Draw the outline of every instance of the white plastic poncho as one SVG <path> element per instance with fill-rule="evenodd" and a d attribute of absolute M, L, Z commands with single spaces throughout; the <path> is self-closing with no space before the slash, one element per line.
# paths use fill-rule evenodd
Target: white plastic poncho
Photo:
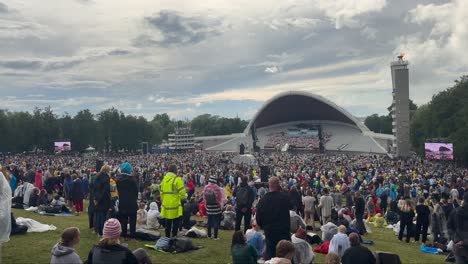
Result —
<path fill-rule="evenodd" d="M 11 230 L 11 203 L 12 195 L 10 186 L 3 173 L 0 171 L 0 224 L 0 239 L 0 245 L 5 242 L 9 241 L 10 234 Z"/>

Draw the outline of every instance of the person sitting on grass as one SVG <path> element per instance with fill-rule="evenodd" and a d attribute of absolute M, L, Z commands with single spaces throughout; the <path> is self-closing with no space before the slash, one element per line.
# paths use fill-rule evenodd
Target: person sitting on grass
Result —
<path fill-rule="evenodd" d="M 325 263 L 328 264 L 340 264 L 341 262 L 340 256 L 334 253 L 328 253 L 325 258 Z"/>
<path fill-rule="evenodd" d="M 223 229 L 228 230 L 234 230 L 235 224 L 235 219 L 236 215 L 231 205 L 228 205 L 227 204 L 226 209 L 223 213 L 223 217 L 224 219 L 222 220 L 220 225 Z"/>
<path fill-rule="evenodd" d="M 150 205 L 150 207 L 147 213 L 147 227 L 151 228 L 152 229 L 156 229 L 160 227 L 159 220 L 160 214 L 158 206 L 156 202 L 152 202 Z"/>
<path fill-rule="evenodd" d="M 349 235 L 349 239 L 351 247 L 346 250 L 343 255 L 341 260 L 343 264 L 352 264 L 356 263 L 363 264 L 374 264 L 376 263 L 376 259 L 372 252 L 366 247 L 360 245 L 359 235 L 356 233 L 352 233 Z"/>
<path fill-rule="evenodd" d="M 120 240 L 119 240 L 122 230 L 120 222 L 116 218 L 111 218 L 104 223 L 102 239 L 100 241 L 97 245 L 93 246 L 88 255 L 87 264 L 100 263 L 115 263 L 138 264 L 152 264 L 152 262 L 146 251 L 140 248 L 132 252 L 128 249 L 126 245 L 120 244 Z"/>
<path fill-rule="evenodd" d="M 257 263 L 258 254 L 256 249 L 251 245 L 246 243 L 246 238 L 243 233 L 241 230 L 234 232 L 232 240 L 231 251 L 232 256 L 233 260 L 233 264 L 253 264 Z"/>
<path fill-rule="evenodd" d="M 295 255 L 293 259 L 295 264 L 296 263 L 301 263 L 308 264 L 313 263 L 314 255 L 311 245 L 306 241 L 307 235 L 306 231 L 303 228 L 299 227 L 296 232 L 296 233 L 292 235 L 291 240 L 295 247 Z"/>
<path fill-rule="evenodd" d="M 342 257 L 345 251 L 350 247 L 350 243 L 347 235 L 346 234 L 347 229 L 344 225 L 340 225 L 338 228 L 338 233 L 334 235 L 330 243 L 329 250 L 329 252 L 337 254 L 341 257 Z"/>
<path fill-rule="evenodd" d="M 276 257 L 273 258 L 265 262 L 265 264 L 291 264 L 293 258 L 295 254 L 295 248 L 293 243 L 289 241 L 285 240 L 280 240 L 282 241 L 279 241 L 276 247 Z"/>
<path fill-rule="evenodd" d="M 40 190 L 38 188 L 34 188 L 29 199 L 29 203 L 28 203 L 30 207 L 37 207 L 38 205 L 39 196 Z"/>
<path fill-rule="evenodd" d="M 61 235 L 61 241 L 54 245 L 51 251 L 52 256 L 50 264 L 81 264 L 82 262 L 78 254 L 75 252 L 74 247 L 79 244 L 80 240 L 80 232 L 78 228 L 74 227 L 69 227 L 64 230 Z"/>
<path fill-rule="evenodd" d="M 263 254 L 265 242 L 264 244 L 265 237 L 260 231 L 260 229 L 256 222 L 257 221 L 253 221 L 251 227 L 252 225 L 252 228 L 247 230 L 246 235 L 247 243 L 251 245 L 256 249 L 259 256 Z"/>
<path fill-rule="evenodd" d="M 141 227 L 142 226 L 146 226 L 147 222 L 147 216 L 148 214 L 146 210 L 145 211 L 146 205 L 146 203 L 142 202 L 141 201 L 139 205 L 139 209 L 137 212 L 137 226 Z"/>

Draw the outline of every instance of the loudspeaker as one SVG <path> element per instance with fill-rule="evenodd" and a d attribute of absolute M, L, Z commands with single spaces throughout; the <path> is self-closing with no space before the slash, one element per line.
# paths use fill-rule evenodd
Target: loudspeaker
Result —
<path fill-rule="evenodd" d="M 270 168 L 267 166 L 260 166 L 260 174 L 261 182 L 268 182 L 268 180 L 270 172 Z"/>
<path fill-rule="evenodd" d="M 96 168 L 96 172 L 99 172 L 104 164 L 103 160 L 98 160 L 100 159 L 96 160 L 96 165 L 95 170 Z"/>
<path fill-rule="evenodd" d="M 244 155 L 245 149 L 245 147 L 243 143 L 241 143 L 240 146 L 240 150 L 239 154 L 242 155 Z"/>

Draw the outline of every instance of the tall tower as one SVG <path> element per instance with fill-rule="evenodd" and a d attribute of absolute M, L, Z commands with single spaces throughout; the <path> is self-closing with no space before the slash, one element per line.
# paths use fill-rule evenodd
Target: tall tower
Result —
<path fill-rule="evenodd" d="M 393 88 L 392 92 L 393 98 L 391 114 L 393 119 L 392 126 L 393 126 L 392 131 L 394 136 L 393 147 L 393 152 L 396 157 L 408 157 L 410 154 L 409 119 L 410 115 L 409 106 L 409 84 L 408 61 L 403 60 L 404 53 L 397 56 L 398 60 L 391 63 L 391 71 Z"/>

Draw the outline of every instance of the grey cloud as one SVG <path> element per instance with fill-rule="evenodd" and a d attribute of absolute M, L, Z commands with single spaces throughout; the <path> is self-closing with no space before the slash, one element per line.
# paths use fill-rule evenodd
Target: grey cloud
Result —
<path fill-rule="evenodd" d="M 81 59 L 75 59 L 77 60 L 63 61 L 57 61 L 49 62 L 45 65 L 43 69 L 46 71 L 51 71 L 64 69 L 71 68 L 80 64 L 85 60 Z"/>
<path fill-rule="evenodd" d="M 8 6 L 5 4 L 1 2 L 0 3 L 0 14 L 4 13 L 8 13 L 9 11 Z"/>
<path fill-rule="evenodd" d="M 41 66 L 42 68 L 42 62 L 33 60 L 12 60 L 10 61 L 0 61 L 0 66 L 6 68 L 17 70 L 32 70 L 39 69 Z"/>
<path fill-rule="evenodd" d="M 107 56 L 121 56 L 126 55 L 131 53 L 130 51 L 121 49 L 115 49 L 108 52 L 87 56 L 81 56 L 65 58 L 59 58 L 51 60 L 37 60 L 33 59 L 27 60 L 28 59 L 16 60 L 0 61 L 0 67 L 16 70 L 31 70 L 54 71 L 68 69 L 79 65 L 87 61 L 98 59 Z"/>
<path fill-rule="evenodd" d="M 208 19 L 200 17 L 192 17 L 184 16 L 175 11 L 165 10 L 161 10 L 158 14 L 144 18 L 145 23 L 150 26 L 151 29 L 156 29 L 160 34 L 161 36 L 158 40 L 147 34 L 142 34 L 133 41 L 136 46 L 144 46 L 157 45 L 165 47 L 173 45 L 182 45 L 195 44 L 200 42 L 211 36 L 219 35 L 221 33 L 219 29 L 221 22 L 219 19 Z"/>
<path fill-rule="evenodd" d="M 131 51 L 120 49 L 116 49 L 114 50 L 113 50 L 109 52 L 108 51 L 108 55 L 113 56 L 120 56 L 127 55 L 131 54 Z"/>

